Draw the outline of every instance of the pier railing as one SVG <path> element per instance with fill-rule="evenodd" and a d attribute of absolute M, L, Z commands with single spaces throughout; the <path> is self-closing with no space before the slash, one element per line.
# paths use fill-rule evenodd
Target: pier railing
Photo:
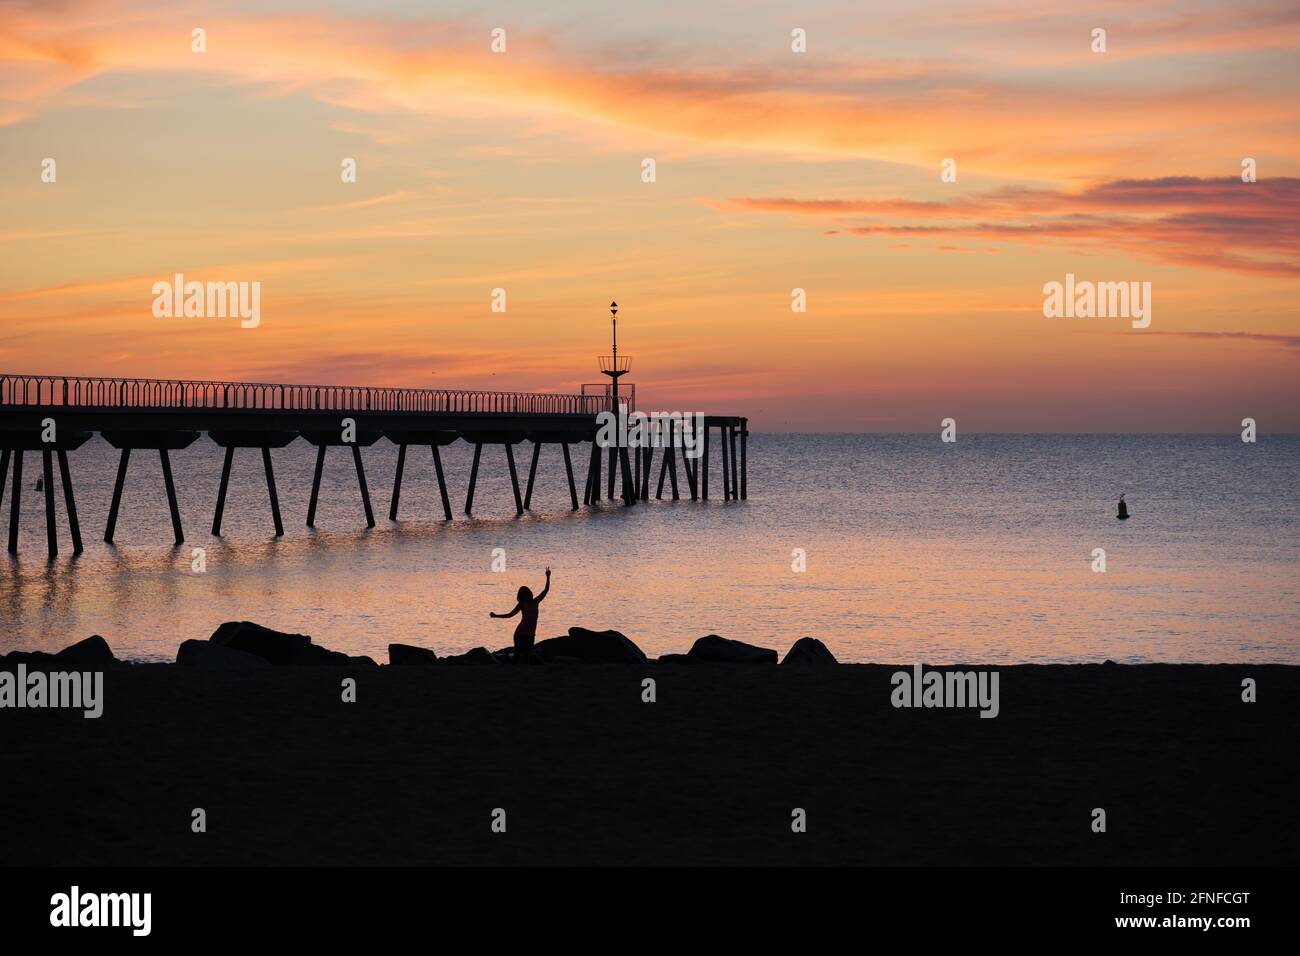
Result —
<path fill-rule="evenodd" d="M 609 399 L 603 395 L 501 391 L 280 384 L 238 382 L 9 374 L 0 373 L 0 406 L 57 406 L 104 409 L 167 409 L 242 410 L 255 409 L 301 411 L 500 413 L 594 415 L 609 408 Z"/>

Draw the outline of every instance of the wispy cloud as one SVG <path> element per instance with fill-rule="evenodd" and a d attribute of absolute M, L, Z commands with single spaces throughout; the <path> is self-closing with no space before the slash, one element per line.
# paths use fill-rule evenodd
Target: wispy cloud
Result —
<path fill-rule="evenodd" d="M 210 23 L 208 52 L 198 56 L 188 49 L 194 14 L 158 6 L 84 1 L 60 9 L 32 5 L 0 9 L 0 117 L 11 123 L 66 103 L 70 95 L 88 96 L 85 81 L 106 74 L 218 73 L 255 86 L 261 95 L 304 95 L 356 112 L 480 116 L 486 108 L 501 114 L 554 114 L 619 128 L 631 128 L 713 147 L 873 159 L 936 166 L 942 156 L 960 156 L 965 169 L 1004 176 L 1009 170 L 1046 177 L 1110 174 L 1139 165 L 1154 148 L 1209 155 L 1211 142 L 1229 136 L 1275 155 L 1294 155 L 1300 145 L 1300 112 L 1288 90 L 1263 84 L 1247 86 L 1208 76 L 1176 85 L 1128 83 L 1120 75 L 1092 69 L 1060 80 L 1036 70 L 1019 77 L 990 55 L 997 41 L 964 62 L 902 56 L 852 60 L 825 55 L 793 69 L 760 60 L 685 67 L 648 58 L 629 62 L 606 51 L 565 48 L 559 35 L 518 30 L 508 56 L 492 55 L 482 23 L 451 19 L 228 14 Z M 1296 21 L 1272 4 L 1250 21 L 1253 29 L 1229 31 L 1236 50 L 1297 33 Z M 1139 38 L 1146 45 L 1172 35 L 1209 53 L 1224 35 L 1207 29 L 1189 35 L 1174 21 Z"/>
<path fill-rule="evenodd" d="M 1169 177 L 1156 179 L 1103 182 L 1078 191 L 1011 187 L 963 195 L 947 201 L 919 201 L 902 198 L 856 199 L 737 198 L 703 203 L 722 210 L 788 214 L 824 220 L 828 235 L 1033 243 L 1120 250 L 1133 257 L 1247 273 L 1289 277 L 1300 276 L 1300 178 L 1279 178 L 1247 184 L 1232 178 Z"/>

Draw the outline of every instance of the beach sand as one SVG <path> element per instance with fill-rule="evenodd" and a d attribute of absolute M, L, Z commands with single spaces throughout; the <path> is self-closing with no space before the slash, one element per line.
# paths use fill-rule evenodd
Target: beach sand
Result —
<path fill-rule="evenodd" d="M 539 667 L 280 667 L 242 673 L 132 664 L 108 671 L 104 717 L 87 721 L 76 711 L 0 711 L 1 862 L 8 865 L 263 864 L 860 864 L 1243 865 L 1300 863 L 1300 831 L 1294 825 L 1300 713 L 1300 667 L 1247 665 L 1020 666 L 1000 667 L 1001 714 L 981 720 L 975 710 L 894 709 L 889 675 L 907 665 L 772 666 L 649 663 L 641 666 L 570 664 Z M 357 677 L 357 703 L 340 702 L 343 677 Z M 1259 703 L 1241 702 L 1241 679 L 1257 680 Z M 791 833 L 792 809 L 807 810 L 807 833 Z M 642 703 L 641 679 L 657 680 L 657 703 Z M 191 833 L 191 810 L 206 810 L 207 833 Z M 1090 830 L 1095 807 L 1107 811 L 1107 833 Z M 506 810 L 507 833 L 492 833 L 491 813 Z"/>

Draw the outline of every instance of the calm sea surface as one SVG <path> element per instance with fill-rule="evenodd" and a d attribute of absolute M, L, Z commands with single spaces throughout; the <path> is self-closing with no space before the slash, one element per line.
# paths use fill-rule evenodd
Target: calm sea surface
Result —
<path fill-rule="evenodd" d="M 508 612 L 519 584 L 540 588 L 546 564 L 554 569 L 553 591 L 542 609 L 538 639 L 563 633 L 571 625 L 622 630 L 651 655 L 686 650 L 699 635 L 717 633 L 781 650 L 803 635 L 819 636 L 841 660 L 891 662 L 1260 661 L 1300 664 L 1300 436 L 1263 436 L 1252 446 L 1233 436 L 1056 436 L 962 435 L 955 445 L 918 435 L 759 435 L 749 441 L 749 501 L 723 503 L 718 459 L 712 463 L 713 501 L 600 506 L 571 513 L 559 447 L 544 446 L 531 515 L 515 518 L 504 450 L 485 446 L 473 521 L 461 515 L 472 449 L 461 442 L 443 451 L 456 521 L 444 523 L 429 449 L 409 449 L 398 523 L 386 519 L 397 450 L 385 441 L 364 452 L 378 527 L 367 531 L 351 458 L 343 448 L 329 451 L 315 532 L 304 527 L 315 450 L 301 442 L 273 452 L 287 534 L 275 540 L 259 452 L 237 451 L 221 539 L 210 536 L 222 452 L 205 438 L 173 457 L 187 541 L 174 549 L 158 455 L 134 452 L 114 548 L 102 543 L 117 453 L 98 438 L 71 455 L 86 552 L 73 559 L 59 495 L 60 557 L 46 559 L 39 456 L 26 455 L 20 557 L 0 556 L 0 649 L 54 649 L 98 632 L 121 657 L 170 660 L 182 639 L 207 637 L 222 621 L 244 619 L 311 635 L 318 644 L 384 661 L 389 641 L 427 645 L 442 653 L 509 646 L 514 622 L 489 620 L 488 611 Z M 1119 523 L 1113 503 L 1126 492 L 1133 519 Z M 206 549 L 206 574 L 191 571 L 192 548 Z M 793 549 L 806 552 L 807 571 L 792 572 Z M 1106 573 L 1091 570 L 1096 548 L 1105 548 Z M 490 570 L 497 547 L 505 550 L 505 573 Z M 522 481 L 532 448 L 516 447 Z M 6 487 L 0 524 L 7 527 L 11 488 Z"/>

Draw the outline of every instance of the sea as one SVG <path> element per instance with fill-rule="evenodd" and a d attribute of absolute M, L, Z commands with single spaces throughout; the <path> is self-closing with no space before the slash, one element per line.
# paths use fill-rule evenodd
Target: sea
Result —
<path fill-rule="evenodd" d="M 552 588 L 541 608 L 538 640 L 578 627 L 619 630 L 651 656 L 687 651 L 699 636 L 717 634 L 785 652 L 801 636 L 820 638 L 841 661 L 936 665 L 1092 662 L 1300 662 L 1300 436 L 1141 435 L 964 434 L 947 444 L 936 434 L 753 434 L 749 437 L 747 501 L 723 501 L 720 459 L 711 463 L 711 501 L 690 501 L 684 473 L 678 476 L 683 500 L 653 500 L 630 508 L 616 501 L 572 511 L 560 446 L 543 445 L 530 512 L 517 518 L 504 447 L 484 446 L 472 519 L 462 514 L 473 447 L 459 442 L 442 450 L 455 519 L 444 521 L 430 449 L 409 447 L 397 521 L 388 518 L 397 449 L 385 441 L 363 451 L 377 526 L 367 528 L 353 460 L 345 448 L 328 450 L 315 530 L 305 525 L 315 454 L 302 440 L 272 453 L 286 533 L 276 538 L 260 452 L 237 450 L 221 537 L 210 534 L 223 452 L 205 437 L 171 456 L 186 540 L 175 546 L 158 453 L 134 451 L 113 546 L 103 541 L 118 453 L 98 437 L 70 455 L 85 551 L 73 556 L 60 488 L 56 498 L 60 553 L 48 559 L 38 454 L 25 455 L 19 554 L 0 556 L 0 650 L 55 650 L 96 633 L 106 638 L 119 658 L 172 661 L 182 640 L 207 637 L 224 621 L 245 620 L 310 636 L 318 645 L 386 662 L 389 642 L 423 645 L 442 655 L 510 646 L 514 622 L 488 618 L 511 609 L 518 586 L 540 590 L 551 567 Z M 526 479 L 532 446 L 515 446 L 521 483 Z M 0 507 L 0 526 L 7 529 L 13 491 L 9 480 Z M 587 455 L 573 449 L 580 499 Z M 1117 521 L 1116 503 L 1123 494 L 1131 517 Z"/>

